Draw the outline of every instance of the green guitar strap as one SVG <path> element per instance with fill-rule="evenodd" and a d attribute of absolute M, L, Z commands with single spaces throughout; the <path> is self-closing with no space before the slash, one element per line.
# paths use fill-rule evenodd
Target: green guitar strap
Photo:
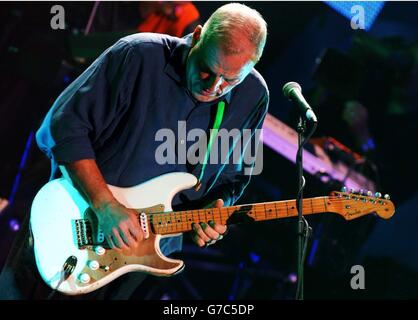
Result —
<path fill-rule="evenodd" d="M 223 117 L 225 106 L 225 102 L 221 100 L 218 104 L 217 111 L 213 127 L 210 131 L 210 137 L 206 151 L 199 178 L 194 188 L 196 192 L 200 190 L 201 186 L 201 182 L 203 178 L 205 170 L 210 153 L 211 148 L 214 140 L 218 133 Z"/>

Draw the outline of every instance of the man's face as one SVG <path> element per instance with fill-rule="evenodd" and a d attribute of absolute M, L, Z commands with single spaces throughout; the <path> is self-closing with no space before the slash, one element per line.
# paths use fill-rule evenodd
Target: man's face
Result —
<path fill-rule="evenodd" d="M 194 98 L 201 102 L 209 102 L 215 100 L 229 92 L 237 85 L 243 81 L 245 77 L 249 74 L 255 64 L 251 59 L 254 51 L 249 48 L 243 54 L 225 55 L 215 40 L 211 40 L 203 45 L 198 44 L 194 46 L 189 53 L 186 70 L 187 86 Z"/>

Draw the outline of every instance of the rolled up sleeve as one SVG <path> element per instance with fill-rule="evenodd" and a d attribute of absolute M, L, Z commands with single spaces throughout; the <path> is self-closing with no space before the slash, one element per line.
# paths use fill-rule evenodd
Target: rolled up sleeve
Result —
<path fill-rule="evenodd" d="M 121 118 L 116 115 L 126 109 L 129 104 L 130 91 L 135 80 L 135 74 L 138 72 L 140 61 L 133 53 L 129 43 L 120 40 L 106 51 L 72 83 L 67 87 L 57 99 L 45 118 L 36 135 L 38 145 L 45 154 L 59 164 L 68 163 L 83 159 L 95 159 L 93 144 L 107 128 L 114 127 L 113 120 Z"/>

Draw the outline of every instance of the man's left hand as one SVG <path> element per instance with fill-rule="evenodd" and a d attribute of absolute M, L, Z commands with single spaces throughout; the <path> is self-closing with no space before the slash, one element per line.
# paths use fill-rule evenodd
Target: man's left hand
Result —
<path fill-rule="evenodd" d="M 204 223 L 196 224 L 198 223 L 193 224 L 193 229 L 192 238 L 195 243 L 200 247 L 206 247 L 209 245 L 213 244 L 217 241 L 222 239 L 227 229 L 226 225 L 222 225 L 214 223 L 213 221 L 209 221 L 209 223 Z M 216 200 L 207 207 L 210 208 L 220 208 L 224 206 L 224 202 L 221 198 Z"/>

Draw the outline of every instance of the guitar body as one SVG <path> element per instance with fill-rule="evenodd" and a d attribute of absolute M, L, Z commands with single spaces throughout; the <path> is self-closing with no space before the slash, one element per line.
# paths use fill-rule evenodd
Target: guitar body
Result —
<path fill-rule="evenodd" d="M 88 204 L 68 180 L 61 178 L 47 183 L 37 194 L 32 205 L 30 223 L 34 240 L 34 249 L 37 267 L 44 281 L 52 288 L 69 295 L 86 294 L 107 284 L 123 274 L 134 271 L 143 272 L 159 276 L 169 276 L 179 272 L 185 267 L 183 261 L 168 258 L 163 255 L 159 245 L 160 239 L 167 236 L 155 234 L 149 229 L 149 237 L 143 241 L 134 252 L 125 252 L 108 249 L 106 244 L 97 227 L 97 219 L 90 209 Z M 193 187 L 197 181 L 196 177 L 187 173 L 176 172 L 162 175 L 137 186 L 126 188 L 109 186 L 116 199 L 125 206 L 145 213 L 171 211 L 171 200 L 177 192 Z M 83 231 L 88 230 L 89 226 L 84 224 L 85 220 L 91 222 L 93 241 L 84 242 L 86 235 Z M 66 276 L 64 270 L 71 270 Z M 168 236 L 180 236 L 172 234 Z M 85 242 L 85 246 L 79 245 Z"/>

